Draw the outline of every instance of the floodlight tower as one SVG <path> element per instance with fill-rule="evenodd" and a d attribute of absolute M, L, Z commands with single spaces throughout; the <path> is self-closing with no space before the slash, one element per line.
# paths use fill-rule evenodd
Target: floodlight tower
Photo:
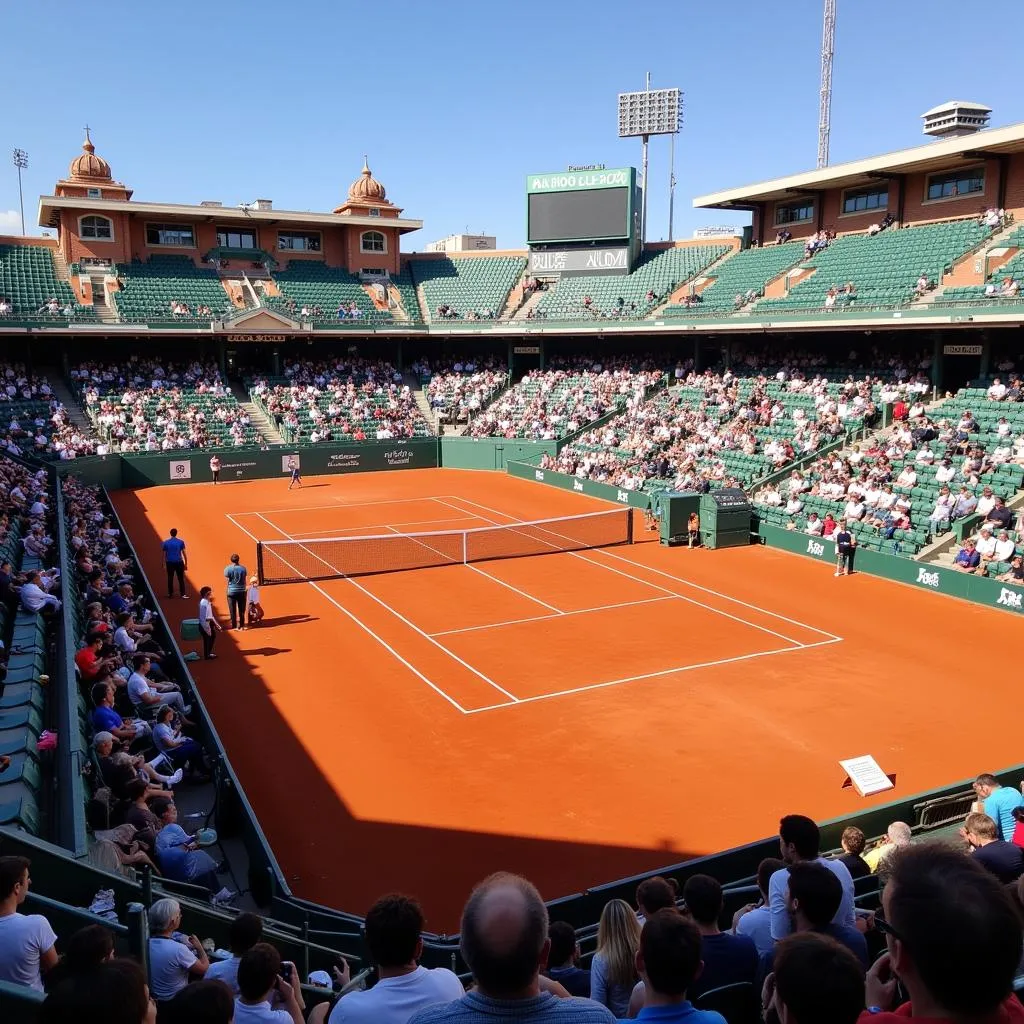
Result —
<path fill-rule="evenodd" d="M 28 156 L 27 152 L 19 148 L 13 149 L 13 163 L 17 170 L 19 191 L 19 203 L 21 222 L 21 232 L 24 237 L 25 234 L 25 226 L 23 196 L 22 185 L 22 171 L 28 167 Z"/>
<path fill-rule="evenodd" d="M 646 73 L 646 90 L 619 94 L 618 99 L 618 134 L 620 138 L 641 137 L 642 144 L 641 242 L 646 241 L 647 203 L 648 193 L 648 148 L 650 135 L 666 135 L 675 136 L 680 130 L 682 106 L 679 88 L 650 90 L 650 73 Z M 673 167 L 670 171 L 670 206 L 674 190 L 674 146 L 672 151 Z"/>
<path fill-rule="evenodd" d="M 820 58 L 821 65 L 820 78 L 820 94 L 817 163 L 818 168 L 827 167 L 829 160 L 830 122 L 832 82 L 832 68 L 834 52 L 836 17 L 836 0 L 824 0 L 823 31 Z"/>

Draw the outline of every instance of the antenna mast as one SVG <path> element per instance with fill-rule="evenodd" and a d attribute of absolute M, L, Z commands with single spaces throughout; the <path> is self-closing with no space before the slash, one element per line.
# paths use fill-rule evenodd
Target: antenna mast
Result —
<path fill-rule="evenodd" d="M 829 165 L 830 124 L 832 82 L 832 68 L 834 52 L 836 17 L 836 0 L 824 0 L 823 30 L 821 51 L 820 98 L 818 136 L 817 167 L 822 168 Z"/>

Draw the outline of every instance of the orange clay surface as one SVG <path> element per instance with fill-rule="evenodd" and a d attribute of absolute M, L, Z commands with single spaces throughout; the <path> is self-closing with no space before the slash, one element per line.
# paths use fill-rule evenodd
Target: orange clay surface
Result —
<path fill-rule="evenodd" d="M 862 575 L 837 580 L 822 564 L 762 547 L 713 551 L 663 548 L 636 518 L 636 545 L 264 588 L 265 623 L 258 629 L 220 634 L 216 660 L 191 666 L 202 696 L 294 893 L 359 914 L 383 891 L 402 890 L 421 898 L 433 931 L 456 931 L 460 907 L 472 883 L 499 867 L 529 875 L 549 900 L 623 876 L 771 835 L 782 812 L 805 812 L 820 819 L 859 811 L 868 803 L 846 788 L 838 759 L 870 753 L 897 778 L 897 789 L 876 802 L 925 790 L 1021 759 L 1013 729 L 991 731 L 981 765 L 974 745 L 955 742 L 978 681 L 956 638 L 971 637 L 986 653 L 989 702 L 1016 686 L 997 640 L 1020 627 L 1011 616 Z M 199 586 L 211 584 L 220 620 L 226 624 L 223 569 L 233 551 L 255 572 L 255 540 L 465 529 L 609 509 L 605 502 L 495 473 L 437 469 L 310 478 L 289 493 L 286 479 L 117 491 L 113 500 L 172 626 L 196 615 Z M 160 543 L 175 526 L 187 544 L 190 601 L 164 600 Z"/>

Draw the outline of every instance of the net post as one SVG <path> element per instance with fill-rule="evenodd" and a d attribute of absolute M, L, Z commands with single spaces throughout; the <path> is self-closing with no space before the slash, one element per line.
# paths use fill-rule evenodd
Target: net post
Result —
<path fill-rule="evenodd" d="M 468 564 L 468 531 L 463 531 L 462 536 L 462 549 L 463 559 L 462 557 L 463 564 Z"/>
<path fill-rule="evenodd" d="M 631 506 L 627 508 L 627 534 L 626 543 L 631 545 L 634 541 L 634 513 Z"/>
<path fill-rule="evenodd" d="M 257 541 L 257 549 L 256 553 L 257 559 L 257 572 L 259 583 L 261 586 L 265 585 L 264 576 L 263 547 L 263 541 Z"/>

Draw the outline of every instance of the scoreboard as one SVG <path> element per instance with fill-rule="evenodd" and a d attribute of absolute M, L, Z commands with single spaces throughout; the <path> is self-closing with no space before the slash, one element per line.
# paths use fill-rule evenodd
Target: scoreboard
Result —
<path fill-rule="evenodd" d="M 637 235 L 637 220 L 640 208 L 635 168 L 559 172 L 529 175 L 527 179 L 527 240 L 529 245 L 539 245 L 619 242 L 631 247 Z"/>

